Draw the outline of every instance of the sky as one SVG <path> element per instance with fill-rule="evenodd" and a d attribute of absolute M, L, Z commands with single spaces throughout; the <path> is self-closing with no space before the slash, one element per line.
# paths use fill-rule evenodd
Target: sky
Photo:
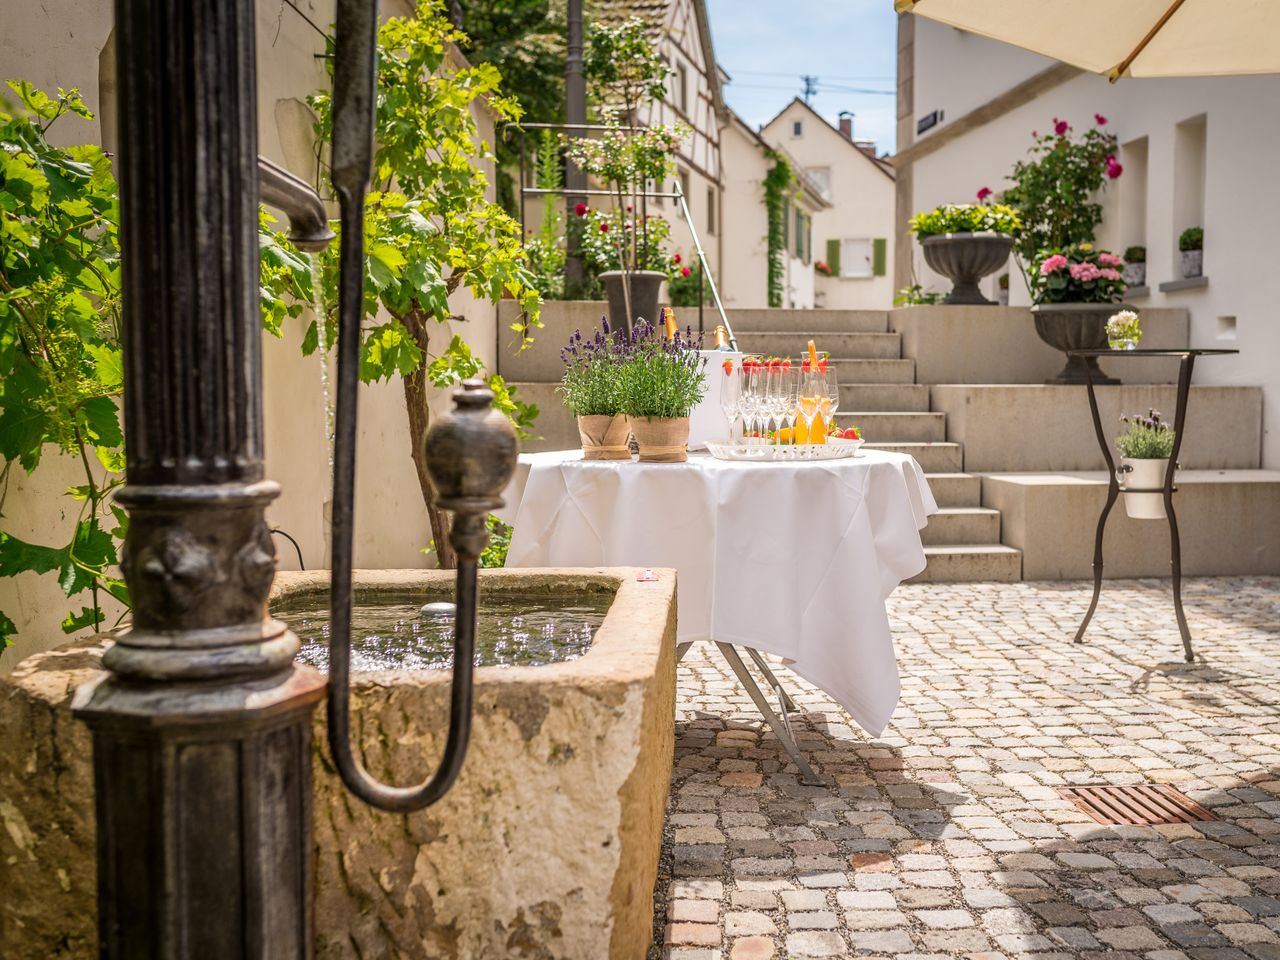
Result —
<path fill-rule="evenodd" d="M 802 92 L 802 74 L 817 76 L 818 90 L 809 103 L 834 125 L 841 110 L 854 112 L 854 137 L 876 140 L 879 153 L 893 152 L 895 135 L 896 16 L 892 0 L 707 0 L 714 50 L 719 64 L 732 78 L 723 91 L 727 103 L 754 129 L 765 123 Z"/>

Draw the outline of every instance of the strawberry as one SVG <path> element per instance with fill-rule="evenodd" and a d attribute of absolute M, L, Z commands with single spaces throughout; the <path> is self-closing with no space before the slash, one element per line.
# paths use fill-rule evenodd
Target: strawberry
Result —
<path fill-rule="evenodd" d="M 821 374 L 826 374 L 828 369 L 828 358 L 824 356 L 818 362 L 818 369 Z"/>
<path fill-rule="evenodd" d="M 734 365 L 732 359 L 725 359 L 722 365 L 724 372 L 726 376 L 732 376 L 734 369 Z"/>
<path fill-rule="evenodd" d="M 789 371 L 791 368 L 791 362 L 789 358 L 781 360 L 781 369 L 784 371 Z"/>

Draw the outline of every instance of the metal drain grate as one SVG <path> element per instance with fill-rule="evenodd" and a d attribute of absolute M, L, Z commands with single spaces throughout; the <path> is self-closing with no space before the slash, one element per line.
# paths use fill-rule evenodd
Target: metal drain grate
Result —
<path fill-rule="evenodd" d="M 1105 785 L 1059 788 L 1058 792 L 1100 824 L 1154 825 L 1219 820 L 1214 814 L 1171 786 L 1160 784 L 1117 786 Z"/>

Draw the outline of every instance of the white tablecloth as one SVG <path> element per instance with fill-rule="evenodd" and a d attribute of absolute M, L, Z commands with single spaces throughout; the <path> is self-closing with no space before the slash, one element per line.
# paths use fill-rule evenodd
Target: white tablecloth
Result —
<path fill-rule="evenodd" d="M 899 699 L 900 686 L 884 600 L 897 585 L 926 566 L 919 530 L 938 509 L 921 470 L 911 456 L 869 450 L 850 460 L 802 463 L 738 463 L 692 454 L 687 464 L 644 464 L 628 461 L 582 461 L 580 451 L 523 454 L 502 517 L 515 527 L 506 564 L 512 567 L 634 565 L 675 568 L 678 573 L 678 638 L 680 642 L 711 639 L 747 646 L 788 659 L 793 670 L 831 695 L 873 736 L 883 731 Z"/>

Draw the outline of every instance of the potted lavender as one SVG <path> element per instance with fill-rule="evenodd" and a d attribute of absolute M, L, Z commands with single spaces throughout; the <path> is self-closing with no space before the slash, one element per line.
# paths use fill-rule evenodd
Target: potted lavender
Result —
<path fill-rule="evenodd" d="M 702 338 L 688 330 L 668 338 L 647 321 L 635 325 L 626 356 L 617 370 L 620 409 L 627 415 L 627 421 L 639 447 L 640 462 L 686 462 L 691 413 L 706 391 L 705 359 L 698 354 Z"/>
<path fill-rule="evenodd" d="M 618 373 L 627 356 L 630 344 L 623 338 L 612 334 L 607 318 L 602 318 L 601 327 L 590 339 L 584 338 L 580 330 L 576 330 L 560 353 L 566 367 L 558 389 L 567 408 L 577 419 L 584 460 L 618 460 L 630 458 L 628 425 L 621 408 Z"/>
<path fill-rule="evenodd" d="M 1137 489 L 1156 490 L 1163 488 L 1176 435 L 1168 423 L 1162 420 L 1159 411 L 1150 409 L 1147 415 L 1127 415 L 1120 419 L 1129 426 L 1125 433 L 1116 438 L 1116 446 L 1122 457 L 1120 470 L 1124 476 L 1123 485 Z M 1135 493 L 1125 492 L 1125 505 L 1127 516 L 1138 519 L 1162 519 L 1166 517 L 1163 493 Z"/>

